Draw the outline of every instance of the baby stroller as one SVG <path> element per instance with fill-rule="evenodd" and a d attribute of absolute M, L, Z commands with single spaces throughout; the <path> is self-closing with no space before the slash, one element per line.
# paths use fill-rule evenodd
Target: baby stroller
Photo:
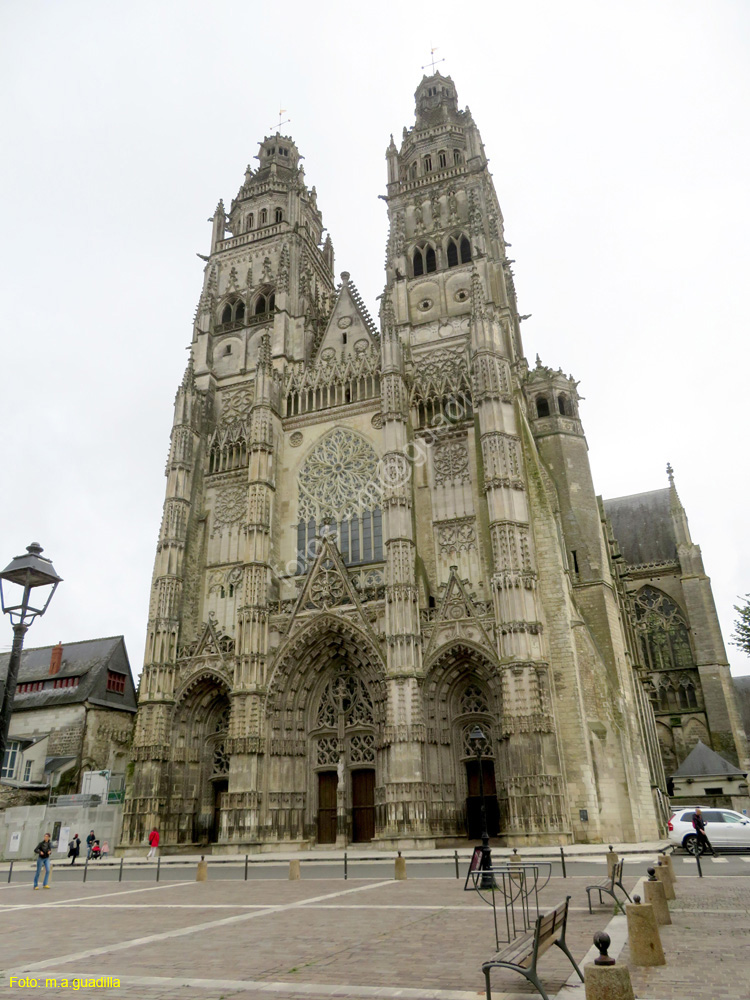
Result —
<path fill-rule="evenodd" d="M 94 860 L 100 859 L 102 854 L 100 845 L 99 840 L 95 840 L 92 849 L 91 857 L 93 861 Z"/>

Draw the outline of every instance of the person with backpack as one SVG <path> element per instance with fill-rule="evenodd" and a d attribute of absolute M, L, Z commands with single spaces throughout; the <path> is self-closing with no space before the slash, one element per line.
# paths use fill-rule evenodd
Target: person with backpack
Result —
<path fill-rule="evenodd" d="M 71 865 L 74 865 L 80 853 L 81 841 L 79 835 L 76 833 L 69 843 L 68 846 L 68 855 L 71 859 Z"/>
<path fill-rule="evenodd" d="M 35 847 L 34 852 L 37 856 L 37 864 L 33 887 L 35 891 L 39 889 L 38 881 L 43 866 L 45 870 L 43 885 L 44 890 L 49 888 L 50 866 L 50 857 L 52 849 L 51 834 L 45 833 L 42 841 Z"/>

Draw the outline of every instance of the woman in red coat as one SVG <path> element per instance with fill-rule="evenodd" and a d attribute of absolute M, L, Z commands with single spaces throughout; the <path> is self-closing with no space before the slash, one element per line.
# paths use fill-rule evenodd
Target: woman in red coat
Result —
<path fill-rule="evenodd" d="M 150 849 L 147 856 L 148 859 L 156 857 L 157 849 L 159 845 L 160 836 L 155 826 L 149 835 L 148 841 L 150 846 Z"/>

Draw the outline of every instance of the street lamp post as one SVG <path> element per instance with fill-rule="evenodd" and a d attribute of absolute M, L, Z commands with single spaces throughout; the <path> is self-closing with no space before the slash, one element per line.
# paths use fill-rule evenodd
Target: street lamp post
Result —
<path fill-rule="evenodd" d="M 0 766 L 4 759 L 25 634 L 35 618 L 44 614 L 61 579 L 56 573 L 50 560 L 42 556 L 42 548 L 37 542 L 27 546 L 27 554 L 15 558 L 0 574 L 0 601 L 3 613 L 8 614 L 13 627 L 14 635 L 0 710 Z M 8 583 L 21 590 L 8 588 Z M 32 590 L 34 601 L 32 605 Z"/>
<path fill-rule="evenodd" d="M 476 756 L 479 774 L 480 806 L 481 825 L 482 855 L 481 867 L 482 871 L 491 871 L 492 867 L 491 849 L 489 843 L 489 839 L 482 764 L 482 749 L 487 740 L 480 726 L 475 725 L 469 734 L 469 742 Z M 493 876 L 489 875 L 482 878 L 483 887 L 490 887 L 493 883 Z"/>

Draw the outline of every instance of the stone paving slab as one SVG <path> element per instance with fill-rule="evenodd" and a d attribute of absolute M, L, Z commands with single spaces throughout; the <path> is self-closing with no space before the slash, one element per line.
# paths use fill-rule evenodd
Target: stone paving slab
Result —
<path fill-rule="evenodd" d="M 336 881 L 168 882 L 146 887 L 136 882 L 104 885 L 60 884 L 45 895 L 11 887 L 0 891 L 0 919 L 13 925 L 12 944 L 0 942 L 4 968 L 24 966 L 41 984 L 30 996 L 71 996 L 71 991 L 44 988 L 47 975 L 58 974 L 121 977 L 121 989 L 78 990 L 79 995 L 145 1000 L 183 1000 L 187 994 L 206 1000 L 268 996 L 321 998 L 337 996 L 456 1000 L 484 995 L 481 963 L 495 952 L 491 909 L 455 880 L 364 880 Z M 583 879 L 554 879 L 540 896 L 541 907 L 554 905 L 569 892 L 574 897 L 568 937 L 574 956 L 587 952 L 593 932 L 607 924 L 613 907 L 599 907 L 592 917 L 587 913 Z M 540 970 L 552 996 L 567 978 L 572 967 L 556 948 L 540 960 Z M 520 976 L 500 971 L 493 975 L 493 995 L 500 999 L 535 995 Z M 43 948 L 33 944 L 30 959 L 27 941 L 43 939 Z M 187 988 L 179 977 L 191 978 Z"/>

